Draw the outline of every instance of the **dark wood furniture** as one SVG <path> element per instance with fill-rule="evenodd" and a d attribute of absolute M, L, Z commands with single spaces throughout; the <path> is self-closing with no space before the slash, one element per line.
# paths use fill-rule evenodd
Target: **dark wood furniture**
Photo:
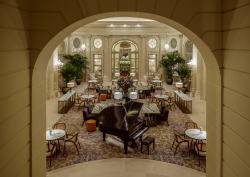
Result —
<path fill-rule="evenodd" d="M 98 115 L 99 129 L 103 134 L 103 141 L 105 141 L 106 133 L 114 135 L 121 139 L 124 143 L 124 146 L 125 154 L 127 154 L 127 151 L 128 143 L 132 141 L 132 146 L 133 148 L 137 139 L 142 137 L 143 133 L 144 133 L 150 128 L 146 125 L 146 121 L 141 121 L 137 120 L 137 118 L 141 109 L 143 105 L 143 103 L 130 101 L 123 105 L 119 106 L 114 106 L 108 107 L 102 110 Z"/>
<path fill-rule="evenodd" d="M 175 157 L 176 152 L 178 147 L 188 147 L 189 151 L 189 157 L 190 155 L 189 142 L 190 141 L 183 138 L 181 137 L 185 137 L 183 136 L 185 135 L 178 132 L 175 130 L 173 132 L 175 137 L 171 148 L 172 149 L 175 143 L 177 143 L 176 148 L 174 155 Z"/>
<path fill-rule="evenodd" d="M 169 126 L 168 120 L 168 116 L 169 112 L 166 107 L 162 110 L 162 113 L 161 114 L 157 114 L 157 121 L 166 121 Z"/>
<path fill-rule="evenodd" d="M 198 156 L 199 164 L 200 167 L 200 159 L 201 157 L 205 157 L 206 159 L 206 143 L 201 143 L 203 142 L 199 143 L 195 143 L 195 147 L 194 156 L 195 158 L 195 154 Z"/>
<path fill-rule="evenodd" d="M 50 165 L 51 167 L 51 163 L 52 157 L 55 153 L 57 158 L 57 153 L 56 148 L 57 150 L 57 144 L 53 141 L 52 141 L 46 144 L 46 157 L 50 157 Z"/>
<path fill-rule="evenodd" d="M 77 147 L 77 143 L 81 149 L 81 147 L 78 139 L 78 135 L 80 131 L 78 130 L 76 131 L 71 134 L 67 134 L 67 137 L 70 137 L 67 139 L 65 139 L 64 144 L 64 148 L 63 157 L 65 152 L 66 146 L 72 146 L 72 145 L 76 147 L 78 154 L 79 154 L 78 148 Z"/>
<path fill-rule="evenodd" d="M 141 141 L 141 154 L 142 152 L 143 145 L 147 146 L 148 150 L 148 156 L 149 154 L 149 148 L 150 144 L 154 143 L 153 144 L 153 149 L 155 149 L 155 138 L 147 136 L 146 138 Z"/>

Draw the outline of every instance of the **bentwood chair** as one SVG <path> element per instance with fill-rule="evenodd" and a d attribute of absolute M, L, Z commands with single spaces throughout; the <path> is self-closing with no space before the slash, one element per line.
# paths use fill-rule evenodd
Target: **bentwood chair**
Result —
<path fill-rule="evenodd" d="M 154 103 L 159 104 L 161 102 L 155 97 L 156 93 L 150 93 L 151 97 L 151 103 Z"/>
<path fill-rule="evenodd" d="M 97 103 L 101 102 L 100 101 L 99 93 L 94 93 L 94 98 L 92 98 L 88 101 L 90 102 L 94 105 Z"/>
<path fill-rule="evenodd" d="M 173 131 L 175 138 L 174 136 L 174 140 L 171 148 L 172 149 L 175 143 L 177 143 L 176 148 L 174 155 L 175 157 L 176 152 L 178 147 L 188 147 L 189 153 L 189 157 L 190 155 L 189 142 L 190 141 L 183 138 L 181 137 L 184 137 L 184 134 L 179 133 L 179 132 L 175 130 Z"/>
<path fill-rule="evenodd" d="M 65 138 L 64 147 L 63 157 L 65 152 L 66 146 L 70 147 L 71 145 L 71 147 L 74 146 L 76 147 L 78 153 L 79 155 L 79 153 L 77 146 L 78 143 L 80 149 L 81 147 L 78 139 L 78 135 L 80 131 L 78 130 L 76 131 L 71 134 L 67 134 L 67 136 L 70 138 L 66 139 Z"/>
<path fill-rule="evenodd" d="M 186 130 L 191 129 L 198 129 L 198 127 L 196 123 L 192 122 L 186 122 L 185 124 Z M 190 139 L 191 138 L 185 135 L 186 138 Z M 191 143 L 191 147 L 192 147 L 193 139 L 192 139 Z"/>
<path fill-rule="evenodd" d="M 80 98 L 76 98 L 75 101 L 74 106 L 73 104 L 73 110 L 74 108 L 74 107 L 78 107 L 78 112 L 80 108 L 80 107 L 85 105 L 85 100 L 83 100 Z"/>
<path fill-rule="evenodd" d="M 194 156 L 195 158 L 195 154 L 197 154 L 199 162 L 199 167 L 200 165 L 200 159 L 201 157 L 205 157 L 206 159 L 206 143 L 195 143 L 195 147 Z"/>
<path fill-rule="evenodd" d="M 174 99 L 173 97 L 170 97 L 166 100 L 163 101 L 168 105 L 166 106 L 169 106 L 172 111 L 172 106 L 176 107 L 175 106 Z"/>
<path fill-rule="evenodd" d="M 54 123 L 53 129 L 57 129 L 64 130 L 65 132 L 66 128 L 66 124 L 64 123 L 56 123 L 55 125 Z M 64 140 L 65 137 L 62 137 L 58 139 L 57 138 L 59 149 L 60 152 L 60 141 L 59 140 L 65 141 Z"/>
<path fill-rule="evenodd" d="M 50 157 L 50 165 L 51 167 L 51 163 L 52 157 L 55 153 L 57 158 L 57 153 L 56 148 L 57 150 L 57 144 L 53 142 L 54 143 L 50 142 L 46 144 L 46 157 Z"/>

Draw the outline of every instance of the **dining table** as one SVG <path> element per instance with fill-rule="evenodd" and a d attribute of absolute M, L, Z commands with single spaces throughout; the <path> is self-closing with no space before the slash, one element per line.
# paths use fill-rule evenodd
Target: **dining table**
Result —
<path fill-rule="evenodd" d="M 191 138 L 192 138 L 190 149 L 192 149 L 192 143 L 194 139 L 197 143 L 198 140 L 198 142 L 204 140 L 206 140 L 206 131 L 202 130 L 201 132 L 200 129 L 189 129 L 185 131 L 185 135 Z"/>
<path fill-rule="evenodd" d="M 148 126 L 152 127 L 156 127 L 157 123 L 157 114 L 160 114 L 160 112 L 156 104 L 154 103 L 144 103 L 142 107 L 142 112 L 145 114 L 147 114 L 147 122 Z M 155 115 L 153 119 L 153 122 L 149 116 L 151 114 Z"/>
<path fill-rule="evenodd" d="M 162 106 L 162 101 L 164 101 L 164 99 L 168 99 L 168 96 L 163 94 L 158 94 L 154 96 L 158 99 Z"/>
<path fill-rule="evenodd" d="M 87 99 L 87 104 L 89 104 L 89 100 L 90 98 L 94 98 L 94 95 L 89 95 L 85 94 L 87 95 L 82 95 L 81 98 L 86 99 Z"/>
<path fill-rule="evenodd" d="M 61 139 L 63 137 L 65 137 L 66 133 L 64 130 L 58 129 L 53 129 L 50 135 L 50 131 L 48 131 L 50 130 L 46 131 L 46 141 L 51 142 Z M 60 144 L 58 145 L 59 147 L 59 152 L 60 150 Z"/>
<path fill-rule="evenodd" d="M 146 96 L 145 91 L 149 89 L 148 88 L 147 85 L 135 85 L 135 89 L 138 90 L 138 94 L 140 98 L 141 93 L 139 92 L 142 92 L 142 94 L 145 100 Z"/>

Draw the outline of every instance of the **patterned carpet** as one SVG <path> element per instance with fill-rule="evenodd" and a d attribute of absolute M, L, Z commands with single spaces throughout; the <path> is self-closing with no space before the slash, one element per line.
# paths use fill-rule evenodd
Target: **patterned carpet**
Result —
<path fill-rule="evenodd" d="M 184 134 L 185 128 L 185 123 L 191 121 L 192 121 L 187 114 L 182 113 L 182 112 L 177 106 L 171 111 L 169 108 L 169 116 L 168 121 L 170 125 L 169 126 L 164 122 L 159 122 L 157 127 L 151 127 L 142 137 L 150 136 L 156 138 L 155 150 L 151 144 L 150 149 L 150 153 L 151 154 L 147 155 L 147 148 L 145 145 L 143 148 L 143 153 L 140 152 L 140 142 L 138 139 L 136 142 L 137 146 L 134 148 L 128 148 L 128 154 L 124 154 L 124 150 L 123 143 L 111 135 L 106 134 L 106 142 L 103 142 L 102 134 L 103 133 L 97 130 L 93 132 L 87 132 L 85 127 L 85 123 L 82 127 L 83 120 L 82 109 L 79 112 L 77 108 L 73 110 L 71 109 L 67 114 L 63 114 L 61 118 L 56 122 L 63 122 L 67 124 L 66 132 L 71 133 L 77 130 L 81 130 L 78 137 L 80 142 L 81 148 L 79 150 L 80 154 L 78 155 L 75 147 L 67 147 L 65 153 L 64 158 L 62 154 L 63 147 L 61 142 L 61 151 L 58 155 L 57 158 L 53 157 L 51 167 L 49 165 L 49 157 L 47 160 L 47 171 L 53 170 L 74 164 L 86 162 L 96 160 L 112 158 L 137 158 L 148 159 L 176 164 L 197 170 L 199 171 L 206 172 L 206 161 L 202 159 L 200 168 L 196 155 L 195 159 L 192 152 L 190 158 L 189 156 L 187 148 L 178 149 L 176 154 L 174 157 L 174 152 L 175 148 L 171 149 L 172 144 L 174 139 L 173 130 L 176 130 Z M 146 102 L 143 99 L 139 102 Z M 105 102 L 109 102 L 113 100 L 108 100 Z"/>

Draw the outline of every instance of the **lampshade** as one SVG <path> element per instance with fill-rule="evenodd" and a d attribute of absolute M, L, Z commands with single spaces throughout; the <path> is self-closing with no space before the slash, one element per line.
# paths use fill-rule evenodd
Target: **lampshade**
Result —
<path fill-rule="evenodd" d="M 73 82 L 69 82 L 68 84 L 67 82 L 67 87 L 69 88 L 73 88 L 74 87 L 74 83 Z"/>
<path fill-rule="evenodd" d="M 130 99 L 137 99 L 137 92 L 130 92 Z"/>
<path fill-rule="evenodd" d="M 130 76 L 135 76 L 135 73 L 130 73 Z"/>
<path fill-rule="evenodd" d="M 122 99 L 122 92 L 114 92 L 114 98 L 117 99 Z"/>
<path fill-rule="evenodd" d="M 118 77 L 120 76 L 120 73 L 115 73 L 115 76 Z"/>
<path fill-rule="evenodd" d="M 178 88 L 182 88 L 183 87 L 183 83 L 176 83 L 176 87 Z"/>

